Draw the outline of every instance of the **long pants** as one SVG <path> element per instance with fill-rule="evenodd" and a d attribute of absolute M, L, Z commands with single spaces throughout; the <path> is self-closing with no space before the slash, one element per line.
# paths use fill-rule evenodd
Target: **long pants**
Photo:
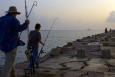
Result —
<path fill-rule="evenodd" d="M 35 64 L 37 61 L 38 52 L 38 48 L 32 48 L 30 60 L 29 67 L 31 69 L 33 69 Z"/>
<path fill-rule="evenodd" d="M 16 54 L 17 48 L 16 48 L 11 51 L 7 53 L 5 53 L 5 63 L 3 69 L 3 70 L 0 77 L 11 77 L 11 75 L 12 73 L 13 76 L 12 77 L 14 76 L 15 77 L 16 77 L 15 72 L 15 65 L 14 67 L 15 63 L 14 65 Z"/>

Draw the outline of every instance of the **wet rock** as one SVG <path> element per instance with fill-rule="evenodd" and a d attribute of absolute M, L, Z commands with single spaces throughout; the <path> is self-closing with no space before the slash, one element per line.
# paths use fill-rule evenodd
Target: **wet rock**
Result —
<path fill-rule="evenodd" d="M 107 59 L 111 59 L 112 55 L 111 57 L 111 51 L 109 49 L 105 49 L 101 51 L 101 57 Z"/>
<path fill-rule="evenodd" d="M 50 55 L 51 57 L 58 56 L 61 54 L 61 47 L 56 47 L 58 48 L 53 48 L 50 53 Z"/>
<path fill-rule="evenodd" d="M 68 42 L 66 46 L 65 44 L 65 47 L 70 47 L 74 44 L 72 42 Z"/>

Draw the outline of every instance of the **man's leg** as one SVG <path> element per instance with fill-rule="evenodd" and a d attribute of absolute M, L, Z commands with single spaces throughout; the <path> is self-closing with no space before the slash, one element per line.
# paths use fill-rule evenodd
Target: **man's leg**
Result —
<path fill-rule="evenodd" d="M 3 68 L 2 75 L 0 76 L 5 77 L 9 77 L 13 67 L 14 67 L 14 65 L 16 54 L 17 48 L 16 48 L 11 51 L 7 53 L 5 53 L 5 64 Z M 16 77 L 15 75 L 14 77 Z M 15 72 L 14 71 L 14 73 L 15 73 Z"/>

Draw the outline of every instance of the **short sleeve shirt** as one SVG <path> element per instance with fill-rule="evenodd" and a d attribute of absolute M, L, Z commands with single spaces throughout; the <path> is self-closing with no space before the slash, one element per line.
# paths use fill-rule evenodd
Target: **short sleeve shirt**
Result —
<path fill-rule="evenodd" d="M 39 42 L 41 41 L 41 33 L 34 30 L 30 32 L 29 37 L 28 46 L 37 47 L 39 46 Z"/>

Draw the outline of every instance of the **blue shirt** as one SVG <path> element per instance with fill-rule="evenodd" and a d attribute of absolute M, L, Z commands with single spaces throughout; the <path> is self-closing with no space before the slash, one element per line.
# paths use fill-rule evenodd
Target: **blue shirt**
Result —
<path fill-rule="evenodd" d="M 28 27 L 26 23 L 25 23 L 21 25 L 19 21 L 18 21 L 16 17 L 12 16 L 9 14 L 6 15 L 1 17 L 0 20 L 0 50 L 2 50 L 4 52 L 9 52 L 13 49 L 17 47 L 18 45 L 17 46 L 19 39 L 19 32 L 23 31 L 24 30 Z"/>

